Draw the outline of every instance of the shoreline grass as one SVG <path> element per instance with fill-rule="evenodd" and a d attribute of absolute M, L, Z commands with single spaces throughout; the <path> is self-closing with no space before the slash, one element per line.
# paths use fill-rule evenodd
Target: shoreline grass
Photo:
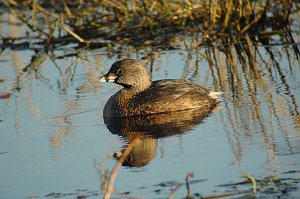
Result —
<path fill-rule="evenodd" d="M 235 39 L 245 41 L 249 40 L 260 42 L 263 40 L 270 40 L 271 36 L 278 35 L 280 36 L 292 33 L 289 27 L 293 22 L 290 15 L 299 10 L 299 6 L 291 0 L 286 1 L 274 0 L 276 1 L 264 0 L 228 0 L 224 1 L 220 0 L 192 0 L 182 1 L 174 0 L 170 1 L 160 0 L 127 1 L 123 0 L 85 1 L 87 0 L 64 1 L 24 0 L 20 1 L 10 0 L 5 0 L 1 6 L 6 8 L 12 14 L 18 18 L 21 23 L 26 24 L 30 32 L 39 42 L 44 48 L 53 48 L 70 43 L 77 43 L 79 48 L 97 48 L 112 45 L 116 42 L 129 44 L 136 47 L 143 46 L 162 46 L 171 47 L 170 43 L 174 40 L 174 36 L 179 35 L 198 36 L 198 40 L 193 46 L 194 49 L 206 43 L 214 44 L 225 39 L 230 42 Z"/>

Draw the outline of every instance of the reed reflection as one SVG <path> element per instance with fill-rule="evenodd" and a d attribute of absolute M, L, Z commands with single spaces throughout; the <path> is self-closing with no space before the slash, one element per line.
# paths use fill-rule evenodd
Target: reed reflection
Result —
<path fill-rule="evenodd" d="M 149 116 L 140 117 L 120 118 L 104 118 L 104 122 L 111 133 L 121 136 L 130 143 L 135 138 L 138 136 L 140 139 L 135 145 L 132 150 L 123 163 L 123 166 L 136 167 L 142 167 L 148 164 L 156 156 L 157 140 L 159 138 L 182 134 L 193 129 L 197 125 L 201 123 L 205 117 L 206 117 L 211 113 L 206 111 L 200 110 L 188 110 L 186 111 L 182 111 L 174 112 L 166 114 L 161 114 Z M 117 159 L 121 157 L 122 152 L 117 152 L 112 155 Z"/>
<path fill-rule="evenodd" d="M 291 33 L 287 30 L 286 34 L 281 34 L 279 39 L 276 40 L 270 36 L 262 36 L 257 39 L 246 36 L 236 37 L 232 40 L 225 40 L 220 41 L 222 48 L 215 48 L 209 45 L 205 47 L 205 52 L 214 82 L 215 88 L 224 92 L 224 112 L 220 113 L 224 124 L 229 143 L 237 160 L 241 159 L 248 142 L 260 137 L 263 141 L 266 153 L 267 160 L 274 160 L 278 155 L 285 154 L 292 154 L 299 153 L 299 98 L 299 94 L 295 88 L 299 80 L 296 76 L 298 70 L 300 53 L 299 49 Z"/>

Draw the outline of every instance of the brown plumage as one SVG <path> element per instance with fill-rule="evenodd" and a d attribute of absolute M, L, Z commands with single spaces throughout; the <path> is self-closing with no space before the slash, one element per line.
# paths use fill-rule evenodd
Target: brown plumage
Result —
<path fill-rule="evenodd" d="M 149 74 L 145 66 L 138 61 L 130 59 L 125 59 L 114 63 L 108 73 L 100 78 L 98 82 L 113 82 L 121 85 L 125 87 L 113 95 L 107 102 L 104 108 L 103 115 L 105 117 L 125 117 L 149 115 L 195 109 L 201 109 L 206 114 L 212 111 L 219 103 L 217 96 L 219 92 L 213 92 L 205 88 L 198 85 L 179 80 L 160 80 L 152 82 Z"/>

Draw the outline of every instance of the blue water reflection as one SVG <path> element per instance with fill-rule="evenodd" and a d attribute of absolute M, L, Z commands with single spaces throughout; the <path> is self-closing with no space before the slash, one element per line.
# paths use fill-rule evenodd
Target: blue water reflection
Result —
<path fill-rule="evenodd" d="M 142 196 L 146 198 L 167 197 L 174 185 L 184 182 L 184 178 L 189 171 L 193 171 L 195 175 L 191 187 L 193 191 L 207 194 L 224 191 L 228 188 L 217 185 L 243 180 L 242 173 L 246 172 L 258 178 L 274 175 L 299 179 L 300 147 L 300 116 L 299 112 L 300 94 L 300 74 L 299 61 L 289 46 L 276 46 L 271 49 L 277 54 L 275 62 L 262 45 L 259 49 L 262 58 L 257 58 L 255 65 L 241 65 L 236 56 L 229 64 L 225 55 L 215 49 L 204 48 L 197 51 L 187 51 L 179 50 L 155 52 L 156 56 L 153 60 L 143 60 L 149 69 L 154 80 L 168 78 L 182 79 L 199 84 L 214 90 L 224 92 L 220 107 L 207 117 L 188 120 L 182 115 L 182 121 L 172 122 L 165 130 L 161 125 L 156 128 L 147 126 L 149 122 L 138 124 L 156 133 L 141 133 L 145 130 L 138 130 L 144 141 L 136 150 L 127 165 L 120 168 L 115 184 L 116 191 L 114 196 L 119 197 L 118 193 L 129 192 L 130 196 Z M 28 64 L 35 53 L 29 50 L 19 51 L 5 50 L 1 55 L 0 79 L 4 80 L 0 85 L 0 92 L 8 91 L 12 93 L 11 97 L 0 101 L 1 112 L 0 171 L 1 176 L 0 189 L 2 198 L 17 198 L 55 196 L 73 198 L 81 194 L 96 198 L 103 195 L 107 181 L 107 176 L 117 161 L 119 152 L 126 147 L 136 132 L 128 129 L 133 121 L 118 122 L 121 127 L 103 120 L 102 113 L 103 107 L 108 98 L 121 87 L 111 84 L 100 85 L 97 81 L 100 74 L 107 70 L 116 59 L 127 57 L 126 55 L 106 56 L 103 51 L 82 51 L 82 56 L 87 57 L 88 61 L 79 58 L 69 57 L 62 59 L 47 59 L 37 71 L 22 73 L 23 68 Z M 142 59 L 147 50 L 137 54 L 128 54 L 131 58 Z M 181 188 L 175 195 L 184 197 L 187 191 Z M 202 56 L 213 50 L 215 54 L 214 58 Z M 57 57 L 69 52 L 55 52 Z M 167 185 L 163 189 L 159 184 L 163 182 Z M 16 86 L 20 87 L 19 92 L 15 91 Z M 167 115 L 166 119 L 173 118 Z"/>

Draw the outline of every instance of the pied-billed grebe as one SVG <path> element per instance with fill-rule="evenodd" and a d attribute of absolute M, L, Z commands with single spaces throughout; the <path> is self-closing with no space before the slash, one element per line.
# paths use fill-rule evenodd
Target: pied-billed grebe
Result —
<path fill-rule="evenodd" d="M 125 59 L 116 62 L 112 65 L 108 73 L 103 76 L 99 79 L 99 82 L 113 82 L 122 86 L 125 87 L 113 95 L 107 102 L 104 108 L 103 115 L 105 117 L 125 117 L 149 115 L 193 109 L 199 109 L 203 110 L 202 112 L 207 114 L 213 110 L 219 103 L 217 96 L 218 92 L 213 92 L 201 86 L 183 81 L 177 80 L 160 80 L 152 82 L 149 74 L 145 66 L 138 61 L 130 59 Z"/>

